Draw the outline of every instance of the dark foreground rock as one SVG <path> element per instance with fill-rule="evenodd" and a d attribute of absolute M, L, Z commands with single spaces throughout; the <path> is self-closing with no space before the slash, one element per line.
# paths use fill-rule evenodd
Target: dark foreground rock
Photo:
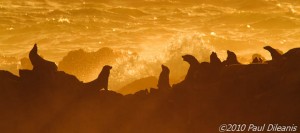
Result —
<path fill-rule="evenodd" d="M 153 88 L 149 91 L 143 90 L 136 93 L 125 96 L 110 90 L 101 90 L 103 86 L 96 87 L 80 81 L 74 76 L 61 71 L 20 70 L 20 77 L 16 76 L 6 71 L 0 71 L 0 126 L 1 132 L 8 133 L 65 133 L 69 132 L 76 133 L 197 133 L 201 132 L 210 133 L 218 132 L 220 125 L 225 123 L 248 124 L 268 124 L 293 125 L 300 126 L 300 64 L 294 61 L 300 61 L 300 55 L 293 51 L 294 54 L 283 54 L 283 58 L 277 63 L 271 63 L 242 65 L 237 62 L 230 65 L 222 65 L 218 60 L 217 64 L 205 63 L 195 63 L 189 72 L 188 78 L 178 84 L 171 87 L 157 89 Z M 162 82 L 168 82 L 164 80 L 159 80 Z"/>

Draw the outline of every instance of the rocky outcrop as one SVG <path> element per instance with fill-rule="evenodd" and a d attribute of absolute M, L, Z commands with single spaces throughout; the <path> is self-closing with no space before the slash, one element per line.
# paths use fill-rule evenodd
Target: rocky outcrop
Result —
<path fill-rule="evenodd" d="M 163 65 L 158 84 L 159 89 L 151 88 L 150 92 L 146 89 L 125 96 L 113 91 L 108 90 L 108 82 L 111 66 L 104 66 L 97 79 L 88 83 L 83 83 L 74 76 L 61 71 L 57 71 L 40 66 L 41 64 L 46 66 L 43 60 L 39 63 L 32 63 L 37 67 L 32 70 L 19 70 L 20 77 L 14 75 L 6 71 L 0 71 L 0 126 L 1 132 L 10 133 L 20 132 L 25 133 L 31 133 L 76 132 L 80 133 L 93 132 L 128 133 L 138 133 L 142 132 L 149 133 L 163 133 L 170 132 L 175 133 L 214 132 L 218 132 L 218 126 L 224 122 L 278 123 L 280 125 L 293 124 L 296 126 L 300 122 L 299 117 L 300 105 L 298 104 L 300 100 L 300 68 L 298 63 L 299 55 L 298 49 L 293 49 L 282 55 L 282 60 L 275 61 L 281 63 L 270 63 L 242 65 L 238 63 L 235 54 L 228 52 L 227 64 L 216 68 L 216 55 L 212 53 L 212 58 L 211 62 L 199 62 L 193 55 L 186 55 L 182 58 L 191 65 L 184 81 L 172 87 L 166 91 L 161 91 L 169 87 L 168 78 L 170 71 Z M 51 77 L 40 73 L 52 73 Z M 33 62 L 37 60 L 32 59 Z"/>

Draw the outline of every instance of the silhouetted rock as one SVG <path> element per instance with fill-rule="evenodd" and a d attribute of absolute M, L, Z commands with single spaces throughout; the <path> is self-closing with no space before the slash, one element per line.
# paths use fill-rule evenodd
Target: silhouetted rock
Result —
<path fill-rule="evenodd" d="M 154 88 L 150 88 L 150 94 L 153 94 L 151 95 L 155 94 L 154 95 L 157 94 L 160 92 L 158 89 Z"/>
<path fill-rule="evenodd" d="M 135 96 L 144 97 L 148 95 L 149 95 L 148 89 L 144 89 L 146 90 L 140 90 L 134 93 Z"/>
<path fill-rule="evenodd" d="M 10 80 L 11 81 L 18 81 L 19 79 L 19 77 L 15 75 L 10 72 L 2 70 L 0 70 L 0 77 L 1 81 L 5 80 L 6 81 Z"/>
<path fill-rule="evenodd" d="M 270 46 L 265 46 L 264 49 L 270 52 L 272 59 L 273 60 L 278 60 L 282 59 L 282 56 L 283 52 L 277 49 L 275 49 Z"/>
<path fill-rule="evenodd" d="M 112 69 L 112 67 L 107 65 L 105 65 L 102 69 L 102 70 L 97 78 L 97 79 L 94 80 L 90 82 L 86 83 L 85 82 L 85 87 L 91 89 L 95 90 L 99 90 L 103 89 L 108 90 L 108 81 L 110 73 L 110 69 Z"/>
<path fill-rule="evenodd" d="M 158 89 L 170 89 L 171 87 L 169 81 L 169 77 L 170 71 L 168 67 L 163 65 L 160 67 L 162 67 L 162 71 L 159 76 L 158 85 L 157 84 Z"/>
<path fill-rule="evenodd" d="M 40 56 L 38 54 L 38 50 L 37 45 L 36 43 L 32 49 L 29 54 L 29 58 L 33 66 L 33 70 L 38 71 L 49 72 L 53 71 L 57 71 L 57 67 L 55 63 L 53 62 L 48 61 L 44 59 Z"/>
<path fill-rule="evenodd" d="M 14 98 L 11 96 L 17 96 L 15 92 L 15 91 L 19 89 L 19 84 L 20 86 L 19 81 L 20 81 L 19 77 L 7 71 L 0 70 L 0 105 L 3 101 L 1 103 L 1 100 L 5 100 L 8 97 Z"/>
<path fill-rule="evenodd" d="M 227 50 L 227 58 L 224 62 L 223 61 L 224 65 L 230 66 L 228 65 L 240 64 L 237 59 L 237 57 L 235 53 L 231 51 Z"/>
<path fill-rule="evenodd" d="M 133 93 L 137 92 L 142 89 L 147 88 L 152 88 L 156 86 L 158 81 L 158 79 L 156 77 L 152 76 L 148 77 L 147 77 L 136 80 L 130 83 L 123 87 L 119 90 L 117 91 L 120 93 L 125 95 L 130 94 L 135 94 Z"/>
<path fill-rule="evenodd" d="M 97 79 L 88 83 L 84 83 L 72 75 L 61 71 L 51 71 L 52 77 L 41 74 L 49 71 L 48 69 L 30 70 L 23 69 L 19 71 L 20 77 L 16 76 L 9 72 L 5 71 L 0 71 L 0 126 L 1 132 L 10 133 L 40 133 L 73 132 L 84 133 L 88 132 L 131 133 L 165 133 L 169 132 L 174 133 L 191 133 L 206 132 L 211 133 L 218 132 L 218 125 L 225 123 L 239 122 L 264 123 L 274 123 L 274 121 L 280 125 L 287 125 L 291 124 L 298 125 L 300 122 L 299 116 L 300 86 L 299 48 L 295 48 L 282 55 L 282 60 L 278 60 L 277 63 L 250 64 L 246 65 L 237 64 L 236 56 L 230 55 L 227 66 L 216 67 L 213 62 L 199 62 L 194 56 L 190 55 L 183 56 L 184 61 L 188 62 L 190 66 L 186 79 L 173 87 L 166 93 L 160 89 L 150 88 L 150 93 L 145 89 L 129 95 L 124 96 L 116 92 L 108 90 L 108 82 L 111 66 L 104 66 Z M 170 75 L 166 66 L 162 66 L 162 73 L 166 71 L 166 74 L 161 74 L 158 87 L 163 88 L 169 85 L 166 76 Z"/>
<path fill-rule="evenodd" d="M 19 75 L 21 79 L 32 79 L 34 76 L 34 72 L 31 70 L 24 69 L 20 69 L 19 71 Z"/>

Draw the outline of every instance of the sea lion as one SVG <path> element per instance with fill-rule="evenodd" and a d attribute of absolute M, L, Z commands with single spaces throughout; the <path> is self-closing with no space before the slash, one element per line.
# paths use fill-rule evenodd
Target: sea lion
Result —
<path fill-rule="evenodd" d="M 169 75 L 170 71 L 168 67 L 164 65 L 161 65 L 162 69 L 162 71 L 159 76 L 158 85 L 157 84 L 158 88 L 159 89 L 167 89 L 171 88 L 169 81 Z"/>
<path fill-rule="evenodd" d="M 277 49 L 275 49 L 270 46 L 265 46 L 264 49 L 270 52 L 272 59 L 273 60 L 280 60 L 282 57 L 283 52 Z"/>
<path fill-rule="evenodd" d="M 108 83 L 110 72 L 110 71 L 112 68 L 112 66 L 106 65 L 102 68 L 102 70 L 98 76 L 97 79 L 94 80 L 90 82 L 86 83 L 85 82 L 86 88 L 89 88 L 98 90 L 105 89 L 103 90 L 108 90 Z"/>
<path fill-rule="evenodd" d="M 32 49 L 29 54 L 29 58 L 31 62 L 31 63 L 33 66 L 33 70 L 42 71 L 57 71 L 57 67 L 55 63 L 44 59 L 39 55 L 38 54 L 38 50 L 37 45 L 36 43 Z"/>
<path fill-rule="evenodd" d="M 223 63 L 227 66 L 237 64 L 242 64 L 238 62 L 236 54 L 234 52 L 227 50 L 227 58 Z"/>

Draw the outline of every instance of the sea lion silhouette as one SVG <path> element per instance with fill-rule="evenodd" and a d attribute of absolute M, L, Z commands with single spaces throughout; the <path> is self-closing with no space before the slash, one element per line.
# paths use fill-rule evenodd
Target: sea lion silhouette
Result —
<path fill-rule="evenodd" d="M 160 89 L 167 89 L 171 88 L 171 87 L 169 83 L 169 75 L 170 71 L 168 67 L 164 65 L 161 65 L 162 69 L 162 71 L 159 76 L 158 85 L 157 84 L 159 90 Z"/>
<path fill-rule="evenodd" d="M 57 67 L 55 63 L 50 61 L 48 61 L 44 59 L 40 56 L 38 54 L 38 50 L 37 45 L 36 43 L 32 49 L 29 54 L 29 58 L 31 62 L 31 63 L 33 66 L 33 70 L 44 71 L 57 71 Z"/>
<path fill-rule="evenodd" d="M 270 52 L 272 59 L 273 60 L 278 60 L 282 58 L 282 56 L 283 52 L 277 49 L 272 48 L 274 47 L 269 46 L 265 46 L 264 49 Z"/>
<path fill-rule="evenodd" d="M 210 63 L 213 65 L 221 65 L 222 63 L 220 59 L 218 57 L 216 53 L 217 52 L 212 52 L 210 56 Z"/>
<path fill-rule="evenodd" d="M 191 81 L 196 78 L 198 71 L 197 73 L 199 65 L 200 64 L 198 60 L 192 55 L 187 54 L 187 55 L 182 56 L 183 60 L 189 63 L 190 67 L 189 66 L 188 72 L 185 78 L 185 80 L 189 80 Z"/>
<path fill-rule="evenodd" d="M 231 51 L 227 50 L 227 58 L 223 63 L 228 66 L 229 65 L 240 64 L 237 59 L 237 57 L 235 53 Z"/>
<path fill-rule="evenodd" d="M 89 88 L 99 90 L 103 89 L 108 90 L 108 83 L 110 72 L 110 71 L 112 68 L 112 66 L 106 65 L 102 68 L 102 70 L 98 76 L 97 79 L 94 80 L 90 82 L 86 83 L 85 83 L 87 88 Z"/>

